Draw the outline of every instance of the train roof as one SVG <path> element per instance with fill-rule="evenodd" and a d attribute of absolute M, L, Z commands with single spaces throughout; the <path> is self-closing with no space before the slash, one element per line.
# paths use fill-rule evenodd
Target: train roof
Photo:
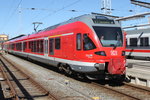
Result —
<path fill-rule="evenodd" d="M 117 17 L 115 16 L 107 15 L 99 14 L 93 13 L 95 14 L 87 14 L 83 15 L 73 18 L 72 18 L 67 21 L 54 25 L 46 28 L 36 33 L 29 35 L 19 38 L 18 38 L 14 40 L 9 41 L 11 42 L 18 41 L 23 39 L 26 40 L 27 38 L 31 38 L 30 39 L 35 37 L 39 37 L 43 32 L 45 32 L 55 29 L 60 26 L 61 26 L 71 23 L 79 21 L 85 23 L 90 27 L 95 26 L 93 25 L 101 26 L 105 26 L 103 25 L 107 26 L 111 26 L 114 27 L 114 25 L 118 27 L 120 27 L 120 22 L 119 24 L 117 20 L 117 24 L 114 19 Z M 96 23 L 95 21 L 95 24 L 93 19 L 98 19 L 106 21 L 107 21 L 111 24 L 106 23 L 108 24 L 104 23 Z"/>
<path fill-rule="evenodd" d="M 119 17 L 115 16 L 100 14 L 93 13 L 91 14 L 87 14 L 83 15 L 73 18 L 70 19 L 66 21 L 52 26 L 48 27 L 43 30 L 40 31 L 50 30 L 54 29 L 59 26 L 71 23 L 78 21 L 79 21 L 83 22 L 87 24 L 91 24 L 91 20 L 90 19 L 98 18 L 104 20 L 114 20 L 114 18 L 118 18 Z"/>
<path fill-rule="evenodd" d="M 27 35 L 23 34 L 21 34 L 21 35 L 14 37 L 8 40 L 8 41 L 18 39 L 16 38 L 20 38 Z"/>
<path fill-rule="evenodd" d="M 138 29 L 130 30 L 126 31 L 128 35 L 133 34 L 139 34 L 143 32 L 144 33 L 150 33 L 150 28 L 146 28 L 144 29 Z"/>

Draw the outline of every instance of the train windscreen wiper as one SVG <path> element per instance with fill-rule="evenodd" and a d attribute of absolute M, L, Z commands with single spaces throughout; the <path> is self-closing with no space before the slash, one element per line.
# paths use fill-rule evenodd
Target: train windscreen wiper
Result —
<path fill-rule="evenodd" d="M 117 31 L 117 40 L 116 44 L 113 45 L 113 46 L 114 51 L 117 47 L 117 45 L 120 41 L 121 37 L 119 33 Z"/>

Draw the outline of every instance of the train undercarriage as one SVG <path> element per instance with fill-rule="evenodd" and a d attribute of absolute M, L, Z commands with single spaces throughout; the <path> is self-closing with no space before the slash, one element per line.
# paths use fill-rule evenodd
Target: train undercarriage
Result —
<path fill-rule="evenodd" d="M 125 74 L 119 75 L 121 74 L 116 74 L 112 75 L 114 74 L 109 74 L 108 71 L 105 70 L 94 73 L 87 73 L 77 72 L 71 69 L 71 67 L 67 64 L 59 64 L 58 68 L 60 72 L 70 76 L 75 76 L 80 79 L 96 80 L 110 80 L 122 82 L 125 81 L 126 82 L 130 82 L 130 79 L 128 77 L 127 78 Z"/>

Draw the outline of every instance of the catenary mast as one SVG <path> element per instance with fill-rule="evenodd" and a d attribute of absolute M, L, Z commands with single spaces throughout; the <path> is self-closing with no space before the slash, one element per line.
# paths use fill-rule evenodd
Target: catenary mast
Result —
<path fill-rule="evenodd" d="M 111 15 L 112 13 L 111 4 L 111 0 L 101 0 L 101 10 L 103 14 Z"/>

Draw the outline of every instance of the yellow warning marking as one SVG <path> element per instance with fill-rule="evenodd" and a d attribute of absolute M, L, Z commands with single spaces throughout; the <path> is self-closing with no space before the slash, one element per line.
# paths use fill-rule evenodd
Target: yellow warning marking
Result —
<path fill-rule="evenodd" d="M 100 100 L 100 97 L 92 97 L 93 100 Z"/>
<path fill-rule="evenodd" d="M 65 83 L 66 85 L 69 84 L 69 80 L 65 80 Z"/>
<path fill-rule="evenodd" d="M 64 34 L 61 34 L 57 35 L 49 36 L 49 38 L 53 38 L 56 37 L 69 35 L 73 35 L 73 33 L 68 33 Z"/>
<path fill-rule="evenodd" d="M 53 36 L 49 36 L 49 38 L 52 38 L 61 36 L 63 35 L 55 35 Z"/>

